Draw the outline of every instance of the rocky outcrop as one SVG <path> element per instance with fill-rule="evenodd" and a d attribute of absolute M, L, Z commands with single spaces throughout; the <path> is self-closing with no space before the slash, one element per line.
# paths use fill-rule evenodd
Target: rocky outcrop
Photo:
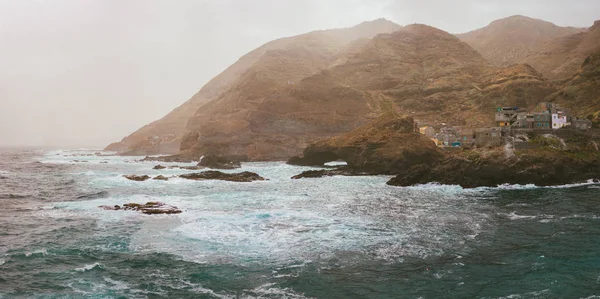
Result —
<path fill-rule="evenodd" d="M 370 124 L 343 135 L 313 143 L 305 149 L 304 156 L 290 159 L 289 163 L 307 166 L 319 166 L 326 162 L 342 159 L 347 162 L 348 166 L 332 170 L 315 170 L 307 171 L 293 178 L 311 178 L 335 175 L 389 174 L 397 176 L 387 183 L 396 186 L 407 186 L 437 182 L 442 184 L 457 185 L 468 188 L 506 184 L 534 184 L 540 186 L 558 185 L 583 182 L 600 178 L 600 152 L 597 146 L 600 136 L 595 131 L 557 131 L 556 135 L 541 135 L 531 132 L 527 140 L 532 145 L 526 150 L 515 150 L 509 147 L 502 147 L 452 151 L 441 151 L 427 138 L 414 132 L 412 118 L 397 118 L 393 115 L 387 115 Z"/>
<path fill-rule="evenodd" d="M 261 181 L 266 180 L 257 174 L 252 172 L 230 173 L 225 173 L 218 171 L 206 171 L 204 172 L 196 173 L 180 175 L 181 178 L 192 180 L 199 180 L 197 181 L 206 180 L 219 180 L 235 182 L 246 182 Z"/>
<path fill-rule="evenodd" d="M 299 174 L 292 177 L 292 179 L 317 178 L 320 178 L 330 176 L 365 176 L 370 174 L 358 172 L 348 167 L 341 167 L 334 169 L 329 169 L 313 170 L 305 171 Z"/>
<path fill-rule="evenodd" d="M 155 177 L 154 176 L 153 180 L 168 181 L 170 179 L 162 175 L 160 175 Z"/>
<path fill-rule="evenodd" d="M 113 206 L 98 206 L 105 210 L 112 210 L 117 211 L 121 210 L 128 211 L 137 211 L 147 215 L 168 214 L 178 214 L 183 212 L 176 207 L 171 206 L 161 202 L 148 202 L 145 204 L 129 203 L 122 206 L 117 205 Z"/>
<path fill-rule="evenodd" d="M 399 118 L 394 114 L 386 114 L 372 123 L 340 136 L 315 142 L 305 149 L 302 157 L 296 157 L 289 160 L 289 164 L 308 166 L 321 166 L 325 163 L 341 159 L 347 163 L 348 167 L 354 171 L 375 174 L 393 174 L 417 164 L 432 163 L 443 158 L 443 155 L 433 142 L 424 136 L 415 132 L 413 118 Z"/>
<path fill-rule="evenodd" d="M 137 175 L 123 175 L 126 179 L 134 181 L 145 181 L 151 178 L 150 176 L 146 175 L 139 176 Z"/>
<path fill-rule="evenodd" d="M 201 156 L 195 155 L 197 154 L 183 153 L 178 153 L 180 154 L 165 156 L 147 156 L 143 159 L 140 161 L 145 162 L 157 162 L 178 163 L 190 163 L 197 162 L 199 161 Z"/>
<path fill-rule="evenodd" d="M 417 184 L 436 183 L 451 185 L 459 185 L 465 188 L 484 187 L 494 187 L 504 184 L 518 184 L 522 185 L 533 184 L 540 186 L 547 186 L 586 182 L 591 179 L 600 178 L 600 156 L 596 153 L 585 151 L 566 151 L 546 148 L 547 149 L 527 150 L 517 152 L 514 157 L 507 158 L 503 150 L 484 151 L 472 150 L 448 155 L 441 163 L 416 165 L 404 170 L 388 182 L 389 185 L 400 186 L 409 186 Z"/>
<path fill-rule="evenodd" d="M 222 169 L 224 170 L 241 168 L 241 162 L 248 159 L 245 157 L 228 157 L 212 155 L 202 157 L 198 165 L 198 166 L 205 167 L 213 169 Z"/>

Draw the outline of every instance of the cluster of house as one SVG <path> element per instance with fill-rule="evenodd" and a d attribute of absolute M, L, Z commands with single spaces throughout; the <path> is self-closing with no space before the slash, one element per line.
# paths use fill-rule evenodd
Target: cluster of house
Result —
<path fill-rule="evenodd" d="M 570 115 L 569 110 L 562 108 L 559 104 L 553 103 L 541 103 L 538 108 L 538 112 L 531 113 L 517 107 L 505 107 L 496 109 L 495 120 L 499 127 L 508 127 L 528 129 L 558 129 L 566 127 L 572 127 L 576 129 L 588 129 L 592 127 L 592 124 L 590 120 L 577 118 Z"/>
<path fill-rule="evenodd" d="M 418 125 L 419 132 L 433 140 L 438 146 L 443 147 L 499 146 L 504 143 L 503 138 L 514 134 L 514 129 L 519 129 L 520 132 L 531 130 L 549 130 L 569 127 L 575 129 L 584 130 L 592 128 L 592 122 L 587 119 L 582 119 L 571 116 L 568 110 L 561 108 L 558 104 L 552 103 L 542 103 L 537 110 L 540 112 L 531 113 L 517 107 L 504 107 L 496 109 L 495 116 L 496 127 L 481 128 L 443 127 L 437 132 L 434 127 L 427 125 Z"/>

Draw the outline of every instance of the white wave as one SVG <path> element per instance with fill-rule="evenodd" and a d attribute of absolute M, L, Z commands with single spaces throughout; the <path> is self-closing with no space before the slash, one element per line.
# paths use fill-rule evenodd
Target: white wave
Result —
<path fill-rule="evenodd" d="M 554 215 L 548 215 L 544 214 L 536 215 L 519 215 L 515 212 L 514 211 L 508 214 L 499 214 L 507 217 L 511 220 L 524 220 L 537 219 L 541 219 L 540 222 L 544 223 L 549 222 L 556 218 L 556 216 Z"/>
<path fill-rule="evenodd" d="M 499 299 L 511 299 L 530 298 L 536 298 L 539 296 L 548 295 L 551 293 L 550 289 L 543 289 L 545 290 L 535 291 L 519 294 L 513 294 L 506 296 L 500 297 L 496 297 Z M 483 297 L 486 298 L 488 297 Z"/>
<path fill-rule="evenodd" d="M 36 251 L 26 252 L 25 255 L 27 257 L 31 257 L 33 255 L 37 255 L 42 254 L 40 255 L 46 256 L 48 253 L 46 249 L 44 247 L 43 249 L 35 250 Z"/>
<path fill-rule="evenodd" d="M 0 266 L 4 265 L 7 261 L 7 260 L 2 258 L 1 260 L 0 258 Z"/>
<path fill-rule="evenodd" d="M 330 162 L 323 164 L 326 166 L 344 166 L 348 165 L 347 162 L 343 161 L 332 161 L 334 162 Z"/>
<path fill-rule="evenodd" d="M 111 285 L 110 289 L 115 290 L 128 290 L 129 288 L 129 286 L 125 283 L 121 281 L 117 281 L 107 277 L 103 277 L 105 282 L 106 282 Z"/>
<path fill-rule="evenodd" d="M 86 265 L 80 268 L 76 268 L 73 270 L 80 272 L 84 272 L 89 271 L 97 267 L 100 268 L 103 266 L 99 263 L 97 262 L 93 264 Z"/>
<path fill-rule="evenodd" d="M 402 188 L 417 189 L 440 190 L 446 192 L 478 192 L 483 191 L 506 190 L 518 190 L 541 189 L 562 189 L 580 187 L 587 186 L 591 186 L 588 188 L 600 188 L 600 185 L 592 179 L 588 180 L 588 181 L 580 183 L 568 184 L 552 186 L 538 186 L 534 184 L 528 184 L 524 185 L 516 184 L 502 184 L 495 187 L 484 187 L 468 188 L 464 188 L 458 185 L 449 185 L 436 183 L 436 182 L 424 184 L 420 184 Z"/>
<path fill-rule="evenodd" d="M 274 287 L 275 283 L 268 283 L 251 290 L 244 291 L 244 294 L 240 298 L 248 299 L 251 298 L 265 298 L 265 296 L 277 296 L 277 298 L 303 299 L 310 298 L 303 295 L 305 294 L 300 294 L 288 288 L 280 288 Z"/>

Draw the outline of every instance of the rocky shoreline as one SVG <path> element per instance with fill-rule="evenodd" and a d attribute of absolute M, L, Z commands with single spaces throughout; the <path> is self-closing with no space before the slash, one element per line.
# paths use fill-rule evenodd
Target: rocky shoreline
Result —
<path fill-rule="evenodd" d="M 465 188 L 486 187 L 494 187 L 504 184 L 511 184 L 547 186 L 581 183 L 600 179 L 600 152 L 597 147 L 598 141 L 586 136 L 577 134 L 563 140 L 565 146 L 555 146 L 551 143 L 534 149 L 516 150 L 509 147 L 492 147 L 444 151 L 436 147 L 432 141 L 415 132 L 410 118 L 398 119 L 391 115 L 382 118 L 369 125 L 340 136 L 316 142 L 306 148 L 302 157 L 292 157 L 287 164 L 303 166 L 321 166 L 325 163 L 341 159 L 347 162 L 348 166 L 330 170 L 306 171 L 292 178 L 297 179 L 341 175 L 351 176 L 360 175 L 396 175 L 386 184 L 396 186 L 410 186 L 419 184 L 436 183 L 450 185 L 459 185 Z"/>

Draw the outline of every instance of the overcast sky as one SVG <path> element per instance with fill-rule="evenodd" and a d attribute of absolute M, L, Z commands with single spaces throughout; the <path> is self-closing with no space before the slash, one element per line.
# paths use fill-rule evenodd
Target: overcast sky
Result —
<path fill-rule="evenodd" d="M 0 0 L 0 146 L 103 146 L 110 142 L 119 140 L 143 125 L 161 117 L 193 95 L 201 86 L 244 54 L 270 40 L 318 29 L 346 27 L 368 20 L 384 17 L 399 24 L 425 23 L 453 33 L 469 31 L 486 25 L 493 20 L 517 14 L 543 19 L 564 26 L 590 27 L 600 16 L 600 0 L 594 0 L 486 0 L 429 0 L 175 0 Z"/>

